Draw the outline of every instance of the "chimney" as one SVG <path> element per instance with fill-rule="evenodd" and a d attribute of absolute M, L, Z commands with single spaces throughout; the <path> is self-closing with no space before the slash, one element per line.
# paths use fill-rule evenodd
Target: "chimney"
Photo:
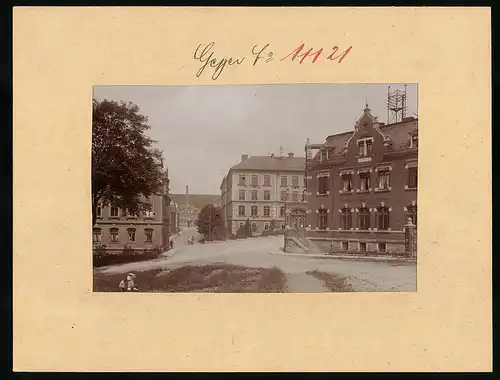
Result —
<path fill-rule="evenodd" d="M 242 162 L 248 159 L 248 154 L 242 154 L 241 156 L 241 160 Z"/>
<path fill-rule="evenodd" d="M 186 189 L 185 200 L 185 204 L 187 207 L 189 203 L 188 202 L 188 185 L 186 185 Z"/>
<path fill-rule="evenodd" d="M 293 152 L 289 152 L 288 155 L 289 158 L 293 158 L 294 157 L 294 153 Z"/>

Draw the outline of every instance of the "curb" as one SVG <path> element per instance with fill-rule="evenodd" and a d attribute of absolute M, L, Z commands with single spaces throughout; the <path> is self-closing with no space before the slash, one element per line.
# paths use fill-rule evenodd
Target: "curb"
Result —
<path fill-rule="evenodd" d="M 181 248 L 174 248 L 174 249 L 167 251 L 163 254 L 159 256 L 167 257 L 171 257 L 175 255 L 180 249 Z"/>
<path fill-rule="evenodd" d="M 416 263 L 416 259 L 410 259 L 391 257 L 375 257 L 348 255 L 350 256 L 342 255 L 334 255 L 312 254 L 298 254 L 292 253 L 274 252 L 270 252 L 267 254 L 272 255 L 286 256 L 311 258 L 328 259 L 348 260 L 363 261 L 367 261 L 390 262 L 397 262 Z"/>

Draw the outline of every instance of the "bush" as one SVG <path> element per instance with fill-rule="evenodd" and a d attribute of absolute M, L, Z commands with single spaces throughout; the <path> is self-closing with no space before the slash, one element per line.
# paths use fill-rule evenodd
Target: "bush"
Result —
<path fill-rule="evenodd" d="M 266 229 L 262 231 L 261 236 L 265 237 L 268 236 L 277 236 L 278 234 L 277 232 L 272 229 L 267 229 L 266 231 Z"/>
<path fill-rule="evenodd" d="M 101 259 L 108 254 L 106 250 L 106 246 L 104 245 L 100 245 L 102 246 L 95 246 L 93 249 L 93 256 L 94 260 L 99 260 Z"/>
<path fill-rule="evenodd" d="M 240 239 L 244 239 L 248 237 L 249 235 L 248 230 L 244 227 L 246 226 L 243 226 L 239 228 L 236 233 L 236 238 Z"/>
<path fill-rule="evenodd" d="M 106 247 L 104 245 L 99 247 L 94 248 L 93 257 L 93 266 L 98 267 L 134 262 L 144 261 L 151 260 L 158 258 L 162 252 L 161 248 L 157 246 L 151 249 L 146 249 L 142 251 L 136 251 L 129 246 L 125 246 L 121 253 L 113 253 L 106 251 Z"/>

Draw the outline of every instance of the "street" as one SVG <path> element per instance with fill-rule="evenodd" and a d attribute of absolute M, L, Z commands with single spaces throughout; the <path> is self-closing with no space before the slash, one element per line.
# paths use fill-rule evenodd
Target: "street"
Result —
<path fill-rule="evenodd" d="M 188 245 L 187 240 L 192 236 L 197 236 L 196 230 L 192 228 L 182 232 L 180 236 L 174 237 L 174 255 L 170 257 L 167 255 L 151 261 L 131 263 L 95 269 L 94 273 L 111 274 L 158 269 L 176 268 L 185 265 L 230 264 L 239 266 L 268 268 L 277 267 L 285 273 L 288 279 L 290 289 L 298 293 L 302 288 L 304 292 L 315 292 L 326 291 L 319 281 L 315 282 L 313 278 L 305 273 L 316 270 L 336 274 L 346 277 L 355 291 L 416 291 L 416 263 L 398 263 L 363 261 L 270 255 L 278 252 L 284 241 L 282 236 L 252 238 L 241 240 L 230 240 L 222 242 Z"/>

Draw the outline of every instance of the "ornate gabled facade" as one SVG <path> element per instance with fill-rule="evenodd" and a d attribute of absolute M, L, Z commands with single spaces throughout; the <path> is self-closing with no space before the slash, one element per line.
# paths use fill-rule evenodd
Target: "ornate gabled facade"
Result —
<path fill-rule="evenodd" d="M 306 163 L 308 215 L 308 236 L 319 244 L 326 244 L 335 251 L 352 251 L 405 252 L 405 242 L 404 227 L 409 217 L 416 225 L 417 219 L 417 204 L 418 120 L 414 118 L 405 118 L 402 122 L 386 125 L 376 120 L 367 104 L 363 113 L 356 123 L 353 131 L 329 136 L 323 144 L 306 144 L 306 155 L 308 159 Z"/>

